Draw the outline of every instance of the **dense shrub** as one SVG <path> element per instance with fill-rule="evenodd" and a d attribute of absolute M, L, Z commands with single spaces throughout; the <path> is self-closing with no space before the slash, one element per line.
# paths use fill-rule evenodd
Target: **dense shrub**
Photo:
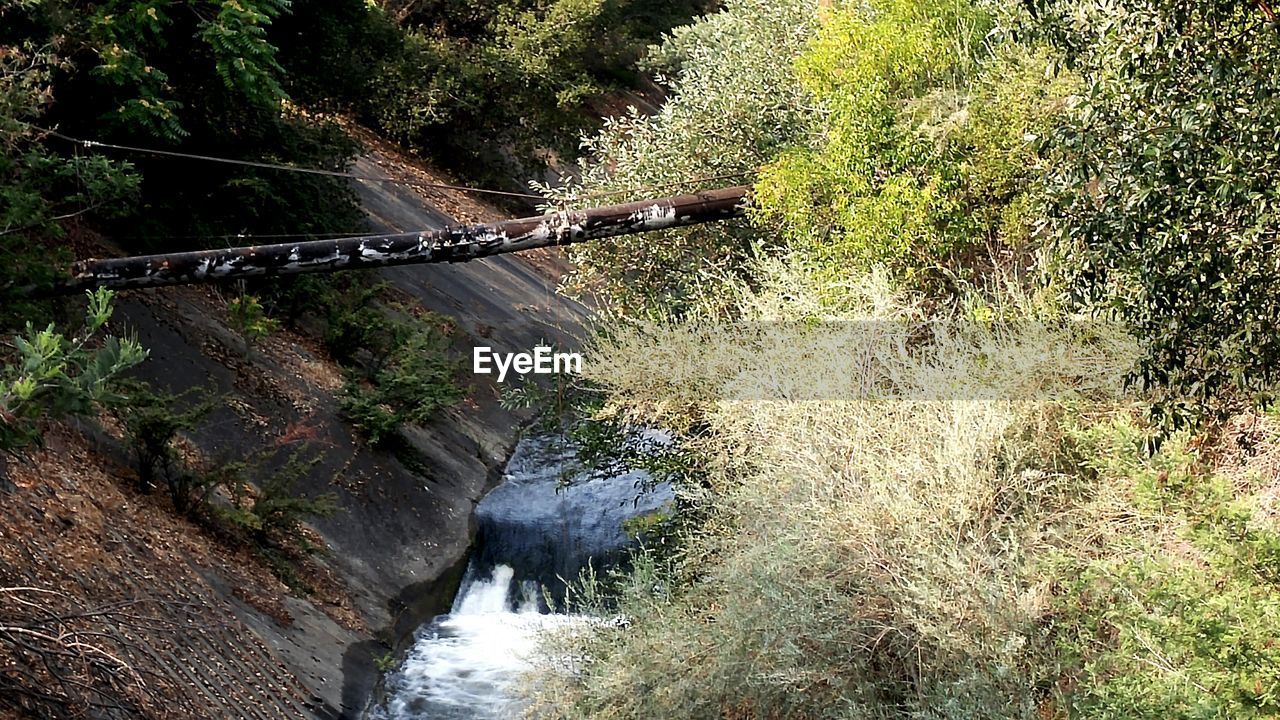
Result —
<path fill-rule="evenodd" d="M 761 221 L 813 256 L 814 266 L 827 269 L 833 286 L 848 269 L 882 266 L 919 287 L 972 279 L 978 271 L 1025 266 L 1035 219 L 1031 213 L 1039 171 L 1029 138 L 1043 133 L 1070 87 L 1069 80 L 1045 81 L 1050 57 L 1044 50 L 1020 47 L 993 30 L 994 17 L 970 4 L 886 0 L 855 11 L 833 14 L 798 64 L 801 80 L 821 107 L 811 118 L 808 142 L 767 167 L 755 191 Z"/>
<path fill-rule="evenodd" d="M 553 651 L 589 658 L 577 673 L 541 685 L 552 717 L 868 717 L 1033 718 L 1057 677 L 1041 628 L 1047 613 L 1038 566 L 1043 551 L 1075 528 L 1079 480 L 1058 466 L 1063 431 L 1055 420 L 1081 403 L 1115 401 L 1133 346 L 1106 326 L 1059 321 L 1043 314 L 1031 298 L 1012 298 L 986 323 L 962 312 L 924 318 L 909 297 L 892 291 L 883 276 L 851 281 L 837 304 L 823 283 L 798 265 L 771 267 L 761 289 L 743 294 L 742 321 L 696 320 L 618 329 L 594 351 L 586 374 L 609 391 L 614 411 L 634 423 L 678 429 L 705 428 L 686 441 L 707 458 L 704 498 L 711 505 L 707 520 L 687 534 L 683 551 L 623 583 L 617 611 L 631 619 L 630 626 L 571 637 Z"/>
<path fill-rule="evenodd" d="M 1266 388 L 1271 341 L 1254 339 L 1277 318 L 1261 270 L 1277 258 L 1269 229 L 1273 30 L 1265 5 L 1165 1 L 1080 4 L 1033 3 L 1037 32 L 987 32 L 1009 22 L 997 6 L 888 0 L 829 8 L 797 74 L 816 107 L 776 161 L 755 188 L 760 230 L 786 236 L 776 258 L 735 251 L 744 280 L 707 280 L 712 292 L 652 318 L 610 322 L 583 368 L 607 398 L 597 412 L 608 426 L 668 427 L 695 458 L 680 490 L 698 509 L 661 551 L 641 549 L 630 570 L 602 579 L 587 575 L 574 596 L 577 608 L 629 620 L 562 634 L 548 641 L 549 662 L 527 687 L 536 710 L 550 717 L 849 718 L 1273 717 L 1279 712 L 1280 542 L 1275 473 L 1280 436 L 1272 418 L 1234 444 L 1145 424 L 1146 398 L 1124 382 L 1141 356 L 1139 378 L 1208 400 L 1227 387 Z M 609 307 L 634 316 L 653 299 L 684 298 L 661 273 L 638 273 L 621 257 L 609 268 L 587 249 L 585 274 L 604 284 Z M 1111 308 L 1123 323 L 1065 313 L 1059 292 L 1065 286 L 1082 306 Z M 1043 270 L 1035 249 L 1052 239 L 1057 283 L 1047 289 L 1025 281 Z M 636 168 L 629 141 L 606 146 L 601 167 Z M 1232 472 L 1222 457 L 1264 452 L 1250 472 Z M 751 69 L 718 81 L 750 85 L 758 78 Z M 703 266 L 678 256 L 668 270 Z M 796 84 L 775 78 L 774 91 L 792 93 Z"/>
<path fill-rule="evenodd" d="M 530 158 L 540 146 L 571 154 L 578 132 L 590 123 L 585 100 L 602 93 L 604 88 L 585 65 L 602 32 L 603 0 L 556 0 L 535 9 L 519 11 L 508 5 L 496 8 L 482 34 L 457 36 L 421 30 L 408 35 L 401 53 L 377 80 L 370 112 L 379 127 L 393 137 L 417 146 L 452 150 L 450 159 L 461 166 L 464 159 L 477 158 L 501 169 L 503 152 L 514 151 L 517 158 Z"/>
<path fill-rule="evenodd" d="M 1225 391 L 1265 392 L 1275 380 L 1280 341 L 1273 328 L 1280 313 L 1280 291 L 1275 283 L 1277 171 L 1280 166 L 1280 76 L 1274 69 L 1280 38 L 1264 4 L 1170 0 L 1127 1 L 1100 3 L 1038 2 L 1041 31 L 1067 53 L 1066 61 L 1083 79 L 1083 88 L 1071 99 L 1069 115 L 1045 140 L 1050 201 L 1045 225 L 1058 239 L 1058 271 L 1070 296 L 1082 305 L 1113 313 L 1131 325 L 1146 349 L 1135 377 L 1166 395 L 1156 411 L 1167 429 L 1194 418 Z"/>
<path fill-rule="evenodd" d="M 652 117 L 635 110 L 607 121 L 601 134 L 585 141 L 584 149 L 593 159 L 586 164 L 581 182 L 554 192 L 559 200 L 584 204 L 592 193 L 608 193 L 609 203 L 750 181 L 750 172 L 800 136 L 806 100 L 791 65 L 810 37 L 817 19 L 814 3 L 798 0 L 729 0 L 721 11 L 675 30 L 657 51 L 649 66 L 660 71 L 672 97 Z M 718 223 L 711 226 L 617 238 L 607 243 L 582 244 L 572 251 L 575 267 L 568 286 L 577 292 L 590 292 L 607 301 L 612 312 L 639 316 L 655 305 L 684 308 L 696 302 L 697 287 L 710 279 L 739 271 L 757 243 L 769 241 L 768 235 L 752 234 L 735 225 Z M 690 183 L 705 176 L 717 179 Z"/>
<path fill-rule="evenodd" d="M 504 181 L 512 169 L 538 168 L 543 149 L 563 157 L 575 155 L 579 135 L 597 124 L 592 108 L 605 94 L 635 81 L 634 67 L 646 44 L 657 40 L 661 33 L 706 7 L 702 0 L 505 0 L 479 3 L 445 0 L 416 3 L 389 11 L 354 0 L 312 0 L 295 6 L 295 13 L 279 22 L 273 37 L 279 38 L 282 64 L 289 70 L 287 85 L 311 106 L 346 109 L 384 134 L 473 175 Z M 331 38 L 323 47 L 307 40 L 316 37 Z"/>

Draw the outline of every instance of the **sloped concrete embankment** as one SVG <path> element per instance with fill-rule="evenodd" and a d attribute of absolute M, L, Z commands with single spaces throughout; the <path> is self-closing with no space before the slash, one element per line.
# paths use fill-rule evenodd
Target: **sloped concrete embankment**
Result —
<path fill-rule="evenodd" d="M 473 507 L 498 478 L 526 417 L 501 408 L 498 390 L 489 378 L 473 378 L 467 399 L 405 433 L 414 451 L 413 463 L 363 444 L 339 416 L 336 394 L 342 379 L 311 343 L 289 333 L 278 333 L 247 355 L 237 351 L 243 341 L 222 321 L 217 288 L 185 288 L 126 294 L 120 303 L 121 317 L 152 353 L 143 371 L 146 378 L 174 391 L 203 386 L 227 397 L 227 403 L 212 414 L 193 441 L 211 459 L 244 460 L 261 451 L 296 449 L 322 459 L 296 489 L 307 494 L 336 492 L 341 511 L 313 523 L 330 550 L 321 560 L 347 590 L 354 621 L 339 622 L 342 613 L 284 593 L 280 599 L 291 621 L 286 626 L 237 594 L 234 578 L 210 570 L 204 574 L 217 600 L 233 609 L 236 618 L 300 684 L 310 714 L 321 717 L 358 717 L 377 680 L 376 662 L 424 620 L 447 607 L 462 570 L 473 531 Z M 524 350 L 543 340 L 572 348 L 584 314 L 583 307 L 554 294 L 560 263 L 554 253 L 533 257 L 507 256 L 462 265 L 405 267 L 384 270 L 384 277 L 428 309 L 453 318 L 467 342 L 506 351 Z M 439 227 L 452 221 L 405 187 L 369 183 L 359 189 L 375 232 Z M 228 658 L 224 663 L 213 650 L 209 656 L 225 669 L 220 681 L 229 686 L 250 681 L 256 665 Z M 362 173 L 383 173 L 379 165 L 366 157 L 357 169 Z M 278 717 L 293 717 L 297 708 L 280 706 Z"/>

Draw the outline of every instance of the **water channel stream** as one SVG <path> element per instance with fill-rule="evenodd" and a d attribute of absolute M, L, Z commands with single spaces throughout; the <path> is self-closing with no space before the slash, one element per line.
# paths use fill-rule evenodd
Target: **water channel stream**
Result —
<path fill-rule="evenodd" d="M 515 717 L 520 707 L 512 686 L 529 666 L 540 632 L 569 624 L 589 622 L 585 617 L 550 612 L 547 595 L 557 603 L 564 597 L 564 579 L 573 579 L 590 561 L 596 569 L 613 561 L 630 542 L 622 524 L 628 519 L 658 510 L 672 502 L 673 492 L 665 483 L 649 488 L 644 473 L 635 471 L 612 477 L 592 477 L 583 473 L 564 483 L 577 465 L 574 448 L 559 437 L 537 436 L 521 440 L 507 466 L 504 480 L 476 506 L 477 536 L 470 563 L 450 611 L 419 629 L 401 667 L 386 678 L 386 701 L 370 713 L 372 720 L 479 720 Z"/>

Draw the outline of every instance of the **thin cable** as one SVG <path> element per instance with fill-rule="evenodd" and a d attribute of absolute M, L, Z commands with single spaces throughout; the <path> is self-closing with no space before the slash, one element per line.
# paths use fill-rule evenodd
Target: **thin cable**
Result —
<path fill-rule="evenodd" d="M 364 181 L 423 187 L 555 202 L 563 202 L 555 198 L 537 194 L 485 189 L 467 186 L 368 176 L 350 172 L 298 167 L 290 165 L 243 160 L 157 149 L 115 144 L 73 137 L 54 130 L 19 121 L 31 128 L 62 140 L 89 148 L 100 148 L 168 157 L 203 161 L 288 172 L 354 179 Z M 618 195 L 644 192 L 671 187 L 676 187 L 717 180 L 742 178 L 758 173 L 758 168 L 727 174 L 701 177 L 653 185 L 606 191 L 599 191 L 572 196 L 572 200 L 580 200 Z"/>
<path fill-rule="evenodd" d="M 365 231 L 361 230 L 348 230 L 350 231 L 327 232 L 260 233 L 247 233 L 204 234 L 141 236 L 142 235 L 112 236 L 119 240 L 153 241 L 166 240 L 219 240 L 242 239 L 250 240 L 255 239 L 305 239 L 310 238 L 319 239 L 357 237 L 361 236 Z"/>
<path fill-rule="evenodd" d="M 365 181 L 427 187 L 449 190 L 542 200 L 547 198 L 538 194 L 504 191 L 438 183 L 407 181 L 394 178 L 368 176 L 349 172 L 297 167 L 289 165 L 243 160 L 141 147 L 122 145 L 78 138 L 66 135 L 57 131 L 30 125 L 34 129 L 48 134 L 53 137 L 89 148 L 103 148 L 121 151 L 242 166 L 255 168 L 352 179 Z"/>
<path fill-rule="evenodd" d="M 707 176 L 634 188 L 606 191 L 598 191 L 580 195 L 574 195 L 566 200 L 578 200 L 617 195 L 644 192 L 671 187 L 677 187 L 716 180 L 720 180 L 744 178 L 758 173 L 759 169 L 751 169 L 732 173 L 713 176 Z M 553 200 L 559 200 L 556 198 L 546 198 Z"/>

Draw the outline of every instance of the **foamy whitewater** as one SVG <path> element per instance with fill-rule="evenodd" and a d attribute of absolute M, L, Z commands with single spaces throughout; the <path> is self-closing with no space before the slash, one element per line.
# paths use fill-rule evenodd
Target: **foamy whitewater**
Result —
<path fill-rule="evenodd" d="M 510 566 L 498 566 L 490 578 L 472 581 L 459 595 L 450 614 L 441 617 L 422 630 L 399 671 L 388 682 L 389 701 L 381 713 L 374 716 L 402 720 L 432 720 L 508 718 L 518 715 L 518 702 L 509 696 L 510 684 L 529 668 L 530 655 L 537 650 L 537 633 L 548 628 L 589 621 L 584 617 L 541 613 L 535 596 L 530 593 L 515 603 L 510 600 L 515 574 Z"/>
<path fill-rule="evenodd" d="M 565 487 L 560 481 L 575 459 L 571 448 L 551 438 L 530 438 L 520 442 L 508 466 L 505 481 L 477 506 L 478 544 L 451 610 L 420 629 L 400 668 L 386 679 L 386 701 L 369 715 L 376 720 L 485 720 L 517 717 L 521 708 L 512 686 L 530 666 L 538 650 L 538 634 L 545 630 L 595 622 L 589 617 L 546 613 L 539 588 L 560 577 L 573 577 L 587 561 L 604 558 L 624 547 L 628 540 L 622 526 L 626 519 L 656 510 L 671 502 L 673 495 L 670 486 L 646 487 L 644 473 L 633 472 L 615 477 L 581 479 Z"/>

